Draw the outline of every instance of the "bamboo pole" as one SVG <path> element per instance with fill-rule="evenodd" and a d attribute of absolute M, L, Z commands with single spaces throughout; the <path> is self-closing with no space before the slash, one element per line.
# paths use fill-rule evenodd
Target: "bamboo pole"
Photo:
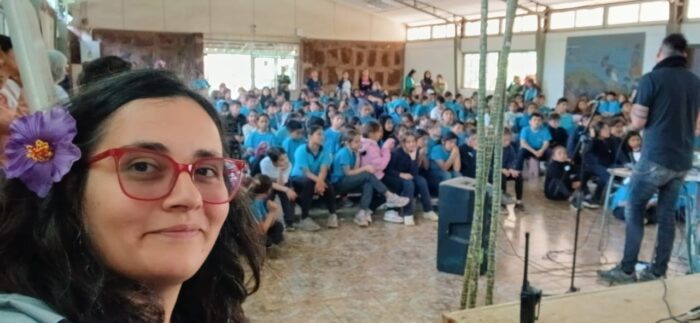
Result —
<path fill-rule="evenodd" d="M 507 0 L 506 19 L 506 26 L 502 48 L 499 58 L 498 65 L 498 72 L 496 84 L 492 118 L 494 136 L 493 140 L 494 158 L 493 157 L 492 192 L 491 219 L 489 237 L 487 268 L 487 279 L 486 288 L 485 305 L 489 305 L 493 304 L 493 293 L 495 282 L 495 251 L 498 228 L 500 224 L 500 210 L 502 195 L 501 179 L 502 159 L 503 152 L 502 143 L 504 124 L 506 74 L 511 44 L 514 18 L 517 6 L 517 0 Z"/>
<path fill-rule="evenodd" d="M 475 191 L 474 212 L 472 216 L 472 228 L 466 260 L 463 287 L 460 304 L 460 308 L 465 309 L 467 305 L 471 308 L 475 307 L 478 287 L 478 272 L 483 253 L 481 241 L 485 195 L 486 180 L 485 149 L 484 145 L 479 145 L 477 152 L 477 175 Z M 486 73 L 487 39 L 488 0 L 481 0 L 481 29 L 479 73 L 480 77 L 479 82 L 479 102 L 477 110 L 477 130 L 480 142 L 484 142 L 485 135 L 484 118 L 484 114 L 487 108 L 486 103 Z"/>

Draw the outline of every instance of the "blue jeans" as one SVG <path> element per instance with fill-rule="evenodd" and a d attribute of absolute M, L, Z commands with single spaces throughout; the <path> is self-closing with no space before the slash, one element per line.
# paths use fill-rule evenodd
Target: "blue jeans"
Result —
<path fill-rule="evenodd" d="M 658 230 L 654 261 L 651 268 L 653 273 L 658 276 L 665 275 L 672 251 L 675 234 L 675 208 L 686 173 L 671 170 L 642 158 L 635 166 L 631 179 L 627 206 L 625 214 L 626 229 L 624 255 L 621 264 L 622 270 L 628 273 L 634 272 L 635 266 L 638 261 L 638 257 L 644 233 L 644 222 L 647 204 L 654 194 L 658 191 L 658 201 L 657 210 Z"/>
<path fill-rule="evenodd" d="M 446 171 L 439 169 L 431 169 L 428 178 L 427 177 L 430 192 L 436 196 L 439 191 L 439 185 L 444 181 L 462 176 L 461 173 L 454 171 Z"/>
<path fill-rule="evenodd" d="M 431 197 L 429 191 L 426 179 L 419 175 L 412 178 L 412 180 L 408 180 L 398 177 L 385 176 L 382 181 L 386 184 L 388 188 L 402 196 L 411 199 L 411 202 L 409 203 L 403 208 L 404 216 L 410 216 L 414 215 L 414 210 L 413 199 L 419 197 L 423 207 L 424 212 L 432 211 Z"/>

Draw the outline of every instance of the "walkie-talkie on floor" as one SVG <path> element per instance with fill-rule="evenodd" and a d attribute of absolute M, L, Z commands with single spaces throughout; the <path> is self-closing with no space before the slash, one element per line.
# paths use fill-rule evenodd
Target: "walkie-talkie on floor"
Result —
<path fill-rule="evenodd" d="M 520 315 L 520 323 L 533 323 L 539 318 L 539 307 L 542 296 L 542 291 L 529 285 L 528 276 L 529 250 L 529 232 L 525 234 L 525 250 L 524 273 L 523 284 L 521 292 Z"/>

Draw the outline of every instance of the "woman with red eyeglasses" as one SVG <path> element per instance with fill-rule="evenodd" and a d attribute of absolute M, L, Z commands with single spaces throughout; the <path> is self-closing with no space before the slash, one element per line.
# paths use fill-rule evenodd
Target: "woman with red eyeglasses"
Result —
<path fill-rule="evenodd" d="M 216 112 L 208 101 L 182 84 L 176 77 L 165 71 L 143 70 L 119 75 L 82 91 L 67 108 L 77 132 L 70 142 L 51 143 L 55 136 L 26 146 L 26 156 L 39 170 L 48 163 L 71 159 L 70 155 L 63 155 L 66 145 L 74 145 L 80 152 L 61 178 L 52 171 L 51 187 L 39 187 L 35 184 L 43 179 L 24 176 L 2 183 L 0 213 L 0 318 L 11 321 L 64 322 L 245 322 L 241 303 L 258 287 L 262 260 L 259 231 L 249 209 L 250 201 L 238 196 L 244 162 L 228 158 Z M 41 311 L 41 315 L 32 315 L 32 308 Z"/>

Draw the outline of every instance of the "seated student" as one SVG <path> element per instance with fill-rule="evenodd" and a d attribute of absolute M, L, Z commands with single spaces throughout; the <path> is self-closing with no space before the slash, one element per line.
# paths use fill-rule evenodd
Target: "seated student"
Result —
<path fill-rule="evenodd" d="M 429 135 L 428 139 L 427 146 L 429 152 L 432 151 L 433 147 L 439 145 L 442 137 L 442 132 L 441 128 L 434 120 L 430 120 L 430 122 L 426 130 L 427 131 Z"/>
<path fill-rule="evenodd" d="M 431 110 L 430 114 L 430 118 L 439 122 L 443 122 L 442 117 L 443 112 L 447 109 L 445 106 L 445 101 L 444 97 L 438 95 L 435 107 Z"/>
<path fill-rule="evenodd" d="M 431 108 L 428 102 L 428 100 L 427 96 L 422 96 L 422 100 L 415 102 L 413 108 L 412 113 L 414 118 L 418 118 L 426 116 L 429 117 L 431 112 Z"/>
<path fill-rule="evenodd" d="M 559 115 L 560 119 L 560 126 L 565 129 L 568 135 L 571 136 L 576 128 L 576 124 L 574 120 L 574 116 L 569 112 L 569 103 L 568 99 L 564 98 L 560 98 L 557 102 L 557 104 L 555 108 L 555 112 Z"/>
<path fill-rule="evenodd" d="M 612 211 L 614 217 L 620 220 L 625 221 L 625 207 L 627 206 L 627 202 L 629 198 L 629 179 L 626 179 L 623 184 L 615 192 L 612 197 L 611 205 Z M 655 195 L 647 204 L 645 212 L 645 224 L 649 225 L 657 223 L 657 218 L 656 209 L 658 202 L 658 197 Z"/>
<path fill-rule="evenodd" d="M 274 259 L 279 257 L 279 245 L 284 239 L 284 225 L 278 220 L 282 213 L 280 207 L 274 201 L 269 198 L 272 190 L 272 180 L 267 176 L 259 174 L 255 176 L 248 190 L 252 196 L 253 200 L 252 210 L 261 231 L 265 237 L 265 245 L 267 248 L 267 253 L 270 258 Z"/>
<path fill-rule="evenodd" d="M 395 129 L 395 125 L 392 119 L 388 115 L 384 114 L 379 117 L 379 122 L 382 127 L 383 131 L 382 137 L 379 142 L 379 144 L 384 144 L 387 140 L 392 139 L 398 143 L 398 140 Z"/>
<path fill-rule="evenodd" d="M 281 146 L 285 152 L 295 152 L 301 146 L 306 145 L 306 140 L 303 134 L 303 126 L 300 121 L 294 120 L 289 120 L 286 127 L 288 134 L 287 138 L 282 142 Z M 288 156 L 291 164 L 295 163 L 294 162 L 293 156 Z"/>
<path fill-rule="evenodd" d="M 363 126 L 364 125 L 370 122 L 374 122 L 378 121 L 374 118 L 374 110 L 371 104 L 366 104 L 361 107 L 360 114 L 360 122 Z"/>
<path fill-rule="evenodd" d="M 626 124 L 623 118 L 619 117 L 618 117 L 609 121 L 609 125 L 611 129 L 611 136 L 618 140 L 620 144 L 621 143 L 626 134 L 625 130 L 625 126 Z"/>
<path fill-rule="evenodd" d="M 342 139 L 342 135 L 343 135 L 341 130 L 345 122 L 345 118 L 339 114 L 335 114 L 331 119 L 331 126 L 324 131 L 325 140 L 324 144 L 324 148 L 328 150 L 334 156 L 341 147 Z"/>
<path fill-rule="evenodd" d="M 325 116 L 325 114 L 322 107 L 320 103 L 316 101 L 311 101 L 309 105 L 309 111 L 308 116 L 318 117 L 323 119 Z"/>
<path fill-rule="evenodd" d="M 252 163 L 254 159 L 259 157 L 266 152 L 268 148 L 272 147 L 276 140 L 275 135 L 270 131 L 269 124 L 269 117 L 265 114 L 260 114 L 257 119 L 257 129 L 244 139 L 244 147 L 246 150 L 245 155 L 248 156 L 248 160 Z"/>
<path fill-rule="evenodd" d="M 552 110 L 551 108 L 546 106 L 546 99 L 545 95 L 541 94 L 539 94 L 537 98 L 536 102 L 538 106 L 538 112 L 544 116 L 542 117 L 548 117 Z"/>
<path fill-rule="evenodd" d="M 432 148 L 429 155 L 430 161 L 430 169 L 428 179 L 430 189 L 432 194 L 437 194 L 439 188 L 439 184 L 443 181 L 461 176 L 461 169 L 460 150 L 457 145 L 457 137 L 454 133 L 450 132 L 447 135 L 441 138 L 441 143 Z"/>
<path fill-rule="evenodd" d="M 538 113 L 534 113 L 530 116 L 529 127 L 523 128 L 520 134 L 520 148 L 517 159 L 516 170 L 522 171 L 526 159 L 533 158 L 543 161 L 547 159 L 546 153 L 552 138 L 548 129 L 542 126 L 542 116 Z"/>
<path fill-rule="evenodd" d="M 522 201 L 523 197 L 523 177 L 521 172 L 517 171 L 516 168 L 518 149 L 512 138 L 512 132 L 506 127 L 503 134 L 502 143 L 503 150 L 502 161 L 503 161 L 501 170 L 502 174 L 502 190 L 505 194 L 507 191 L 507 181 L 514 181 L 515 185 L 516 199 L 516 208 L 524 212 L 524 205 Z"/>
<path fill-rule="evenodd" d="M 580 187 L 580 182 L 572 164 L 570 162 L 565 148 L 561 146 L 558 146 L 554 148 L 551 160 L 547 167 L 545 178 L 544 193 L 547 199 L 555 201 L 565 201 L 570 199 L 573 195 L 574 191 Z M 574 206 L 577 206 L 572 202 Z"/>
<path fill-rule="evenodd" d="M 343 138 L 344 147 L 339 150 L 334 159 L 332 169 L 331 180 L 338 194 L 345 194 L 353 192 L 361 192 L 360 209 L 356 215 L 354 221 L 359 227 L 366 227 L 371 221 L 372 210 L 370 209 L 370 205 L 375 192 L 384 195 L 386 199 L 387 206 L 392 207 L 403 207 L 411 201 L 408 198 L 399 196 L 388 191 L 387 187 L 373 174 L 375 170 L 373 165 L 369 165 L 360 166 L 358 153 L 361 145 L 361 137 L 358 131 L 350 130 L 344 133 Z M 403 221 L 402 217 L 394 218 L 388 218 L 385 213 L 385 221 L 394 222 Z"/>
<path fill-rule="evenodd" d="M 566 147 L 568 140 L 568 134 L 564 128 L 560 126 L 560 115 L 557 113 L 552 113 L 549 117 L 547 128 L 549 130 L 551 139 L 550 143 L 550 147 L 562 146 Z"/>
<path fill-rule="evenodd" d="M 532 115 L 536 113 L 539 114 L 537 104 L 533 103 L 529 103 L 527 106 L 527 112 L 522 115 L 518 120 L 517 123 L 517 127 L 514 128 L 513 131 L 519 134 L 524 129 L 530 126 L 530 119 Z M 542 117 L 540 113 L 540 117 L 542 120 Z"/>
<path fill-rule="evenodd" d="M 462 145 L 462 144 L 466 143 L 467 139 L 468 139 L 469 135 L 467 131 L 465 131 L 465 127 L 463 123 L 459 121 L 455 121 L 450 129 L 452 132 L 458 136 L 458 145 Z"/>
<path fill-rule="evenodd" d="M 294 203 L 297 197 L 296 192 L 290 188 L 289 178 L 292 166 L 289 156 L 284 149 L 277 147 L 272 147 L 267 152 L 267 156 L 263 158 L 260 164 L 260 173 L 268 177 L 272 180 L 272 190 L 270 198 L 272 200 L 279 197 L 284 215 L 285 226 L 289 230 L 294 229 L 295 217 L 294 210 Z"/>
<path fill-rule="evenodd" d="M 461 169 L 460 171 L 462 176 L 473 178 L 477 177 L 476 176 L 476 160 L 478 145 L 478 136 L 476 130 L 472 130 L 467 133 L 467 138 L 466 143 L 459 146 L 459 150 Z"/>
<path fill-rule="evenodd" d="M 241 158 L 243 153 L 241 150 L 241 146 L 243 142 L 243 133 L 242 131 L 243 127 L 246 123 L 246 118 L 240 114 L 240 101 L 232 101 L 229 105 L 229 112 L 222 117 L 222 127 L 228 147 L 232 157 Z"/>
<path fill-rule="evenodd" d="M 504 119 L 504 125 L 510 129 L 515 129 L 516 126 L 517 128 L 517 123 L 520 117 L 521 118 L 523 114 L 520 112 L 518 112 L 518 106 L 516 102 L 515 101 L 511 101 L 508 107 L 508 111 L 505 112 Z"/>
<path fill-rule="evenodd" d="M 384 176 L 384 171 L 388 164 L 391 157 L 391 152 L 394 148 L 397 142 L 392 138 L 383 143 L 380 148 L 379 143 L 383 135 L 383 129 L 378 122 L 370 122 L 362 127 L 362 135 L 360 153 L 361 151 L 361 158 L 360 162 L 361 166 L 370 165 L 374 168 L 372 172 L 380 181 Z"/>
<path fill-rule="evenodd" d="M 446 134 L 447 132 L 452 131 L 452 127 L 455 123 L 456 122 L 454 112 L 450 109 L 445 109 L 442 111 L 442 115 L 440 119 L 439 123 L 441 127 L 441 136 Z"/>
<path fill-rule="evenodd" d="M 430 163 L 429 156 L 430 150 L 428 146 L 428 141 L 429 135 L 425 130 L 421 129 L 415 130 L 417 142 L 417 152 L 418 150 L 416 161 L 417 159 L 419 170 L 419 175 L 420 175 L 427 179 L 429 170 Z"/>
<path fill-rule="evenodd" d="M 404 125 L 408 128 L 410 129 L 414 129 L 415 127 L 415 121 L 412 115 L 408 113 L 404 113 L 402 114 L 401 115 L 401 119 L 399 124 L 403 124 Z"/>
<path fill-rule="evenodd" d="M 293 120 L 297 122 L 303 126 L 303 119 L 301 115 L 297 112 L 291 112 L 285 120 L 284 126 L 279 129 L 275 132 L 275 146 L 281 147 L 284 142 L 289 135 L 290 132 L 288 128 L 289 122 Z"/>
<path fill-rule="evenodd" d="M 257 119 L 259 114 L 255 111 L 251 111 L 246 115 L 247 123 L 242 127 L 242 131 L 244 140 L 247 138 L 256 130 L 257 126 Z"/>
<path fill-rule="evenodd" d="M 470 98 L 467 98 L 463 100 L 463 106 L 458 115 L 460 121 L 464 122 L 465 123 L 467 122 L 476 120 L 475 102 Z"/>
<path fill-rule="evenodd" d="M 314 195 L 318 194 L 324 198 L 329 214 L 326 226 L 329 228 L 338 228 L 338 220 L 336 211 L 334 186 L 330 184 L 329 171 L 332 161 L 330 153 L 326 151 L 322 145 L 324 138 L 323 128 L 317 125 L 313 125 L 308 128 L 308 140 L 307 144 L 298 148 L 294 155 L 294 162 L 291 174 L 291 181 L 293 186 L 299 197 L 299 203 L 302 210 L 301 221 L 298 226 L 299 229 L 305 231 L 319 231 L 320 227 L 314 220 L 309 217 L 309 213 L 312 203 Z"/>
<path fill-rule="evenodd" d="M 620 102 L 618 101 L 618 97 L 616 93 L 611 91 L 606 93 L 604 99 L 601 96 L 601 100 L 598 103 L 598 109 L 597 113 L 605 117 L 610 117 L 620 115 L 622 111 Z"/>
<path fill-rule="evenodd" d="M 618 147 L 616 155 L 614 165 L 621 166 L 630 167 L 637 163 L 640 160 L 641 156 L 642 139 L 640 133 L 635 131 L 630 131 L 625 137 L 623 143 Z"/>
<path fill-rule="evenodd" d="M 401 196 L 409 198 L 420 197 L 423 209 L 423 218 L 427 220 L 438 221 L 438 216 L 432 209 L 431 198 L 426 179 L 419 174 L 419 161 L 420 156 L 417 145 L 417 135 L 413 132 L 408 132 L 405 136 L 401 137 L 401 147 L 393 151 L 383 181 L 391 191 L 398 192 Z M 408 203 L 403 210 L 403 223 L 408 226 L 415 226 L 413 203 Z"/>
<path fill-rule="evenodd" d="M 390 113 L 390 117 L 396 126 L 397 125 L 402 124 L 402 116 L 405 114 L 409 116 L 410 116 L 410 114 L 406 114 L 404 106 L 397 106 L 394 111 Z"/>
<path fill-rule="evenodd" d="M 279 108 L 274 101 L 270 101 L 267 106 L 266 113 L 269 117 L 270 121 L 270 128 L 276 130 L 280 128 L 284 125 L 282 121 L 283 118 Z"/>
<path fill-rule="evenodd" d="M 582 180 L 583 186 L 591 179 L 595 177 L 597 186 L 595 191 L 591 199 L 587 201 L 594 209 L 601 201 L 610 175 L 607 169 L 613 166 L 616 150 L 615 143 L 611 137 L 610 128 L 606 123 L 601 121 L 593 125 L 591 132 L 592 141 L 590 147 L 587 152 L 584 152 L 584 177 Z"/>

